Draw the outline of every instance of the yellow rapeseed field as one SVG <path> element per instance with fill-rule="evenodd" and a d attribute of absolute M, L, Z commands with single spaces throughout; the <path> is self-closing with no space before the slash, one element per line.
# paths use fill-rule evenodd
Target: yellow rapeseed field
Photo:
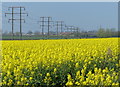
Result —
<path fill-rule="evenodd" d="M 118 86 L 119 84 L 118 79 L 119 69 L 118 69 L 120 61 L 118 58 L 120 57 L 120 53 L 118 45 L 120 38 L 109 38 L 99 38 L 95 39 L 81 39 L 53 40 L 24 40 L 6 41 L 2 41 L 2 64 L 1 62 L 2 69 L 2 73 L 0 73 L 2 76 L 2 85 L 37 85 L 35 86 L 41 85 L 45 85 L 49 86 L 56 85 L 60 85 L 64 86 L 71 85 L 77 86 L 78 85 L 102 85 L 106 86 L 110 85 L 114 85 Z"/>

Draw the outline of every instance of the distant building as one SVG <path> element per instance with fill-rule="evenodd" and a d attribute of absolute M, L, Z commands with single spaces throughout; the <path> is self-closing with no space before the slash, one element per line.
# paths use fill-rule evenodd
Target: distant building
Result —
<path fill-rule="evenodd" d="M 60 35 L 70 35 L 72 33 L 70 32 L 61 32 Z"/>

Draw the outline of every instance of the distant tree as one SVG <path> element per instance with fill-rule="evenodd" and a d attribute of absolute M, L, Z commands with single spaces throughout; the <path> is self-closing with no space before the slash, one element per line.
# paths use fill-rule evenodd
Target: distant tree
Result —
<path fill-rule="evenodd" d="M 20 35 L 20 32 L 15 32 L 15 35 L 18 36 Z"/>
<path fill-rule="evenodd" d="M 39 31 L 35 31 L 34 34 L 36 35 L 40 35 L 40 32 Z"/>
<path fill-rule="evenodd" d="M 9 33 L 8 31 L 8 35 L 12 35 L 12 34 L 11 30 Z"/>
<path fill-rule="evenodd" d="M 32 35 L 33 33 L 30 29 L 27 34 Z"/>
<path fill-rule="evenodd" d="M 120 31 L 118 31 L 117 34 L 118 37 L 120 37 Z"/>
<path fill-rule="evenodd" d="M 111 32 L 112 37 L 113 36 L 117 36 L 118 33 L 115 28 L 111 28 L 110 30 Z"/>
<path fill-rule="evenodd" d="M 49 31 L 49 32 L 51 35 L 55 35 L 57 33 L 53 31 Z"/>
<path fill-rule="evenodd" d="M 81 31 L 83 32 L 79 33 L 79 37 L 83 38 L 87 38 L 88 36 L 88 32 L 86 31 Z"/>
<path fill-rule="evenodd" d="M 106 36 L 105 33 L 106 33 L 105 29 L 101 28 L 100 28 L 97 33 L 97 37 L 102 38 Z"/>
<path fill-rule="evenodd" d="M 116 35 L 117 33 L 115 30 L 115 28 L 110 28 L 112 29 L 106 29 L 106 37 L 118 36 Z"/>
<path fill-rule="evenodd" d="M 106 37 L 111 37 L 112 35 L 112 33 L 110 29 L 106 29 L 105 36 Z"/>
<path fill-rule="evenodd" d="M 114 28 L 109 29 L 112 31 L 110 32 L 115 32 L 116 29 Z"/>

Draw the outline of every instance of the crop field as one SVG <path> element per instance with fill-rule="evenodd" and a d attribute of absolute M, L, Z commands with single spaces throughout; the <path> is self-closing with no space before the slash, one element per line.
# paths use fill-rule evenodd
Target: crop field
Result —
<path fill-rule="evenodd" d="M 11 41 L 13 40 L 2 41 L 2 64 L 1 62 L 2 70 L 2 74 L 1 72 L 2 78 L 2 85 L 34 85 L 39 86 L 37 85 L 46 86 L 51 86 L 55 85 L 70 86 L 70 85 L 79 86 L 85 85 L 108 86 L 112 85 L 116 87 L 117 86 L 118 87 L 119 86 L 119 82 L 118 78 L 119 78 L 118 74 L 120 73 L 118 67 L 120 67 L 120 60 L 118 59 L 120 56 L 119 46 L 118 43 L 120 43 L 120 38 L 109 38 L 98 38 L 96 39 L 70 39 L 64 40 L 66 39 L 54 40 L 19 40 Z"/>

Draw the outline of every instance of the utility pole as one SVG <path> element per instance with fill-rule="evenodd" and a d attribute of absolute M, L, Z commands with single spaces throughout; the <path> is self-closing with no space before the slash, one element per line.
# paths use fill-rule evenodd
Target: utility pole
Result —
<path fill-rule="evenodd" d="M 65 25 L 66 29 L 64 30 L 67 30 L 68 33 L 68 27 L 69 26 Z"/>
<path fill-rule="evenodd" d="M 48 37 L 49 35 L 49 31 L 50 21 L 50 17 L 48 17 Z"/>
<path fill-rule="evenodd" d="M 58 30 L 59 26 L 58 21 L 56 21 L 57 31 L 57 37 L 58 35 Z"/>
<path fill-rule="evenodd" d="M 42 36 L 44 36 L 44 17 L 41 17 L 42 21 L 42 26 L 41 24 L 42 28 Z"/>
<path fill-rule="evenodd" d="M 69 26 L 69 29 L 71 30 L 71 34 L 75 28 L 74 26 Z"/>
<path fill-rule="evenodd" d="M 14 9 L 13 7 L 12 9 L 12 30 L 13 40 L 14 38 L 14 30 L 13 32 L 14 28 L 13 25 L 14 27 L 14 20 L 13 22 L 14 16 L 13 17 Z"/>
<path fill-rule="evenodd" d="M 59 26 L 61 29 L 61 33 L 63 28 L 64 24 L 63 26 L 63 21 L 56 21 L 56 25 L 55 25 L 57 28 L 57 35 L 58 37 Z"/>
<path fill-rule="evenodd" d="M 52 20 L 52 17 L 47 17 L 48 19 L 48 37 L 49 35 L 50 27 L 50 25 L 51 27 L 50 22 L 54 22 L 50 20 Z"/>
<path fill-rule="evenodd" d="M 51 22 L 53 22 L 52 19 L 52 17 L 40 17 L 40 21 L 37 22 L 41 22 L 41 25 L 39 26 L 42 26 L 42 37 L 44 34 L 44 28 L 45 26 L 49 29 L 47 30 L 48 32 L 48 37 L 50 35 L 49 30 L 50 32 Z"/>
<path fill-rule="evenodd" d="M 76 28 L 73 26 L 65 26 L 67 29 L 66 28 L 67 32 L 70 30 L 72 34 L 72 31 Z M 71 38 L 72 38 L 72 37 L 71 36 Z"/>
<path fill-rule="evenodd" d="M 78 38 L 78 36 L 79 28 L 77 26 L 74 30 L 77 35 Z"/>
<path fill-rule="evenodd" d="M 21 38 L 20 38 L 22 41 L 22 28 L 21 17 L 21 6 L 20 8 L 20 34 Z"/>
<path fill-rule="evenodd" d="M 77 27 L 76 31 L 77 29 L 77 36 L 78 34 L 79 28 Z"/>
<path fill-rule="evenodd" d="M 40 17 L 40 21 L 37 22 L 41 22 L 40 27 L 42 27 L 42 37 L 44 37 L 44 29 L 45 23 L 44 25 L 45 19 L 44 21 L 45 17 Z"/>
<path fill-rule="evenodd" d="M 61 32 L 63 32 L 62 29 L 64 25 L 63 26 L 64 21 L 59 21 L 61 25 L 60 24 L 61 28 Z"/>
<path fill-rule="evenodd" d="M 67 33 L 70 29 L 71 30 L 71 34 L 72 32 L 75 28 L 74 26 L 66 26 L 67 30 Z"/>
<path fill-rule="evenodd" d="M 21 38 L 19 39 L 22 39 L 22 20 L 23 20 L 25 24 L 25 19 L 22 19 L 22 14 L 27 14 L 28 17 L 28 13 L 24 13 L 22 12 L 22 8 L 25 10 L 25 7 L 21 7 L 22 6 L 19 7 L 9 7 L 8 10 L 10 10 L 10 8 L 12 9 L 12 13 L 6 13 L 5 14 L 6 17 L 6 14 L 11 14 L 12 16 L 12 18 L 8 20 L 10 21 L 11 19 L 12 23 L 12 34 L 13 38 L 12 38 L 14 41 L 14 21 L 19 20 L 20 22 L 20 36 Z M 17 14 L 20 16 L 20 19 L 16 19 L 15 20 L 14 15 Z M 19 13 L 15 13 L 14 10 L 16 8 L 20 9 Z"/>

